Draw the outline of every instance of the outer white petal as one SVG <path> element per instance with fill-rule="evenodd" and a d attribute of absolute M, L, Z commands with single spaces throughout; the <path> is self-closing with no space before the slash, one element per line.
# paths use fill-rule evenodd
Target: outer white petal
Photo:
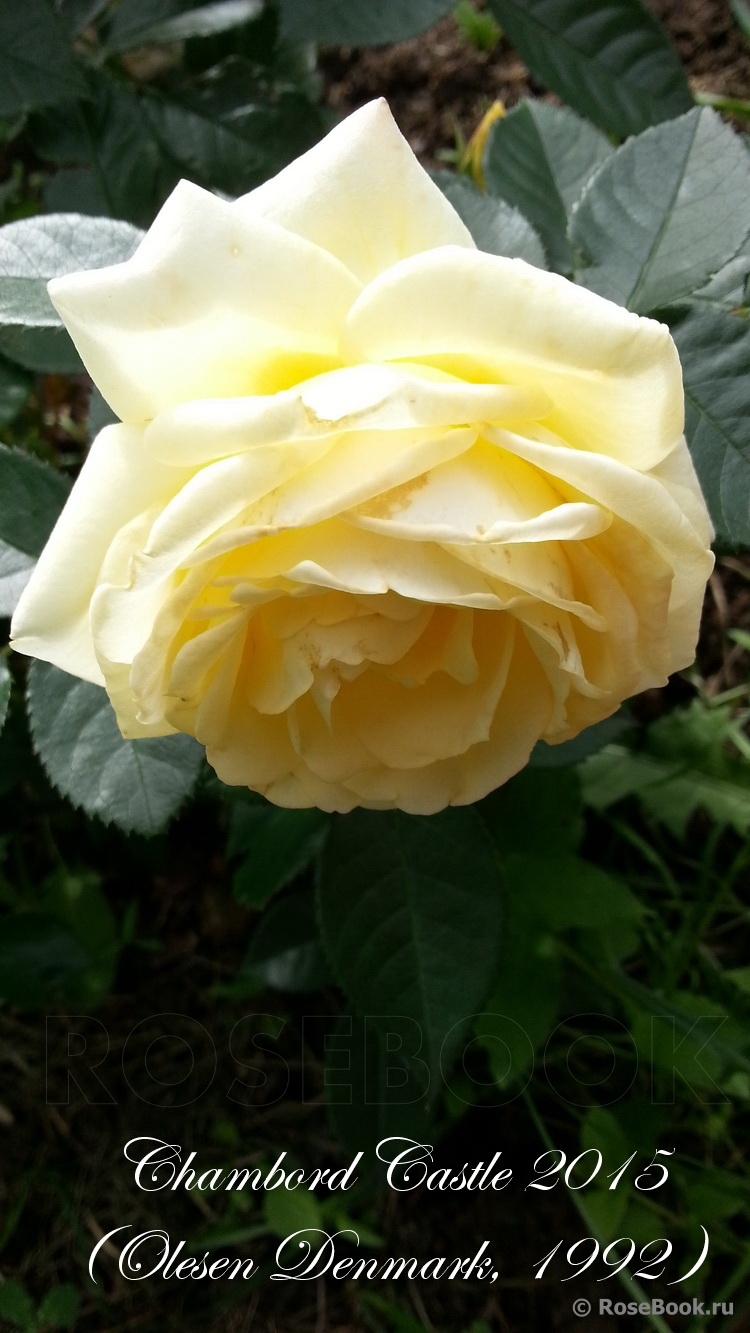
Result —
<path fill-rule="evenodd" d="M 341 324 L 360 286 L 345 268 L 327 252 L 262 217 L 238 212 L 234 206 L 183 180 L 173 192 L 133 257 L 122 265 L 53 279 L 48 290 L 92 377 L 115 412 L 124 421 L 141 422 L 174 405 L 194 399 L 274 392 L 337 363 Z"/>
<path fill-rule="evenodd" d="M 264 216 L 334 254 L 361 281 L 366 283 L 399 260 L 437 246 L 458 245 L 473 249 L 475 243 L 450 203 L 421 167 L 397 127 L 386 102 L 382 98 L 349 115 L 324 140 L 269 181 L 238 201 L 235 206 L 243 215 Z"/>
<path fill-rule="evenodd" d="M 656 467 L 650 470 L 650 474 L 662 484 L 686 515 L 695 529 L 701 542 L 707 547 L 715 535 L 685 438 L 683 437 L 675 445 L 671 453 Z"/>
<path fill-rule="evenodd" d="M 573 447 L 610 455 L 638 468 L 651 468 L 665 458 L 682 432 L 684 412 L 681 372 L 677 351 L 665 325 L 637 316 L 555 274 L 544 272 L 518 260 L 448 247 L 402 262 L 367 287 L 349 312 L 343 339 L 345 361 L 430 360 L 432 364 L 474 380 L 497 381 L 543 388 L 555 405 L 544 423 Z"/>
<path fill-rule="evenodd" d="M 189 476 L 186 470 L 172 468 L 147 459 L 143 449 L 143 430 L 132 426 L 116 425 L 105 428 L 97 437 L 65 507 L 19 602 L 12 624 L 13 647 L 20 652 L 44 659 L 75 675 L 102 685 L 103 679 L 96 657 L 89 624 L 89 606 L 106 553 L 119 531 L 145 510 L 164 505 Z"/>

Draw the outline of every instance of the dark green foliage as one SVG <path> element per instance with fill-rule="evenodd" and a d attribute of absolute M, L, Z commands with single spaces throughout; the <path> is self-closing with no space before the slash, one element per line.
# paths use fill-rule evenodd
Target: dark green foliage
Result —
<path fill-rule="evenodd" d="M 318 936 L 313 892 L 308 888 L 290 892 L 277 900 L 263 916 L 236 976 L 236 988 L 241 991 L 271 987 L 279 991 L 304 992 L 317 990 L 330 980 L 330 973 Z"/>
<path fill-rule="evenodd" d="M 573 269 L 573 253 L 566 234 L 569 215 L 591 177 L 614 150 L 606 137 L 568 109 L 525 100 L 492 127 L 484 159 L 484 171 L 488 190 L 521 211 L 534 225 L 542 240 L 551 267 L 566 274 Z"/>
<path fill-rule="evenodd" d="M 0 445 L 0 615 L 10 616 L 67 497 L 69 488 L 65 477 L 29 454 Z"/>
<path fill-rule="evenodd" d="M 649 125 L 680 114 L 691 106 L 691 95 L 679 61 L 662 28 L 639 0 L 568 0 L 491 0 L 490 6 L 501 25 L 532 71 L 570 106 L 609 133 L 622 137 L 641 131 Z"/>
<path fill-rule="evenodd" d="M 14 115 L 85 93 L 85 85 L 81 71 L 64 40 L 64 31 L 57 17 L 51 0 L 30 0 L 24 5 L 23 24 L 19 23 L 19 12 L 14 0 L 0 0 L 0 116 Z"/>
<path fill-rule="evenodd" d="M 486 252 L 521 259 L 540 268 L 547 268 L 544 248 L 537 232 L 519 209 L 511 206 L 501 198 L 482 193 L 466 179 L 451 172 L 437 172 L 434 178 L 470 231 L 478 247 Z"/>
<path fill-rule="evenodd" d="M 750 157 L 739 140 L 710 108 L 703 108 L 649 130 L 628 142 L 598 171 L 574 213 L 570 241 L 584 259 L 579 278 L 589 288 L 642 314 L 683 299 L 697 291 L 734 256 L 750 232 Z"/>
<path fill-rule="evenodd" d="M 330 819 L 318 810 L 284 810 L 260 799 L 254 802 L 237 800 L 232 807 L 227 856 L 242 859 L 233 876 L 233 887 L 236 899 L 246 907 L 262 908 L 272 896 L 305 870 L 322 846 Z"/>
<path fill-rule="evenodd" d="M 409 0 L 408 4 L 400 0 L 379 0 L 376 5 L 367 0 L 280 0 L 283 28 L 286 34 L 295 40 L 374 46 L 415 36 L 424 31 L 451 10 L 454 0 Z"/>
<path fill-rule="evenodd" d="M 501 865 L 475 811 L 455 809 L 427 819 L 394 813 L 360 812 L 335 820 L 322 858 L 319 886 L 319 907 L 324 943 L 336 974 L 361 1012 L 386 1016 L 407 1014 L 419 1022 L 424 1042 L 424 1056 L 433 1074 L 439 1067 L 442 1046 L 455 1047 L 460 1022 L 481 1005 L 494 970 L 502 917 Z"/>
<path fill-rule="evenodd" d="M 201 747 L 189 737 L 178 735 L 135 742 L 122 739 L 105 689 L 74 677 L 47 663 L 36 660 L 29 673 L 28 707 L 34 747 L 49 777 L 60 792 L 88 813 L 127 830 L 150 835 L 161 830 L 184 802 L 195 785 L 202 756 Z"/>
<path fill-rule="evenodd" d="M 686 398 L 686 428 L 693 458 L 717 531 L 726 541 L 750 545 L 750 325 L 747 320 L 719 310 L 695 310 L 674 320 L 672 331 L 682 360 Z"/>

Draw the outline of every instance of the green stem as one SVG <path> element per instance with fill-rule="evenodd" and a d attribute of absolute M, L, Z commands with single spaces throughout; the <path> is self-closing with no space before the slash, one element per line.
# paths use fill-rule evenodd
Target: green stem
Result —
<path fill-rule="evenodd" d="M 717 110 L 740 116 L 750 117 L 750 100 L 706 92 L 694 92 L 694 100 L 699 105 L 708 106 Z"/>

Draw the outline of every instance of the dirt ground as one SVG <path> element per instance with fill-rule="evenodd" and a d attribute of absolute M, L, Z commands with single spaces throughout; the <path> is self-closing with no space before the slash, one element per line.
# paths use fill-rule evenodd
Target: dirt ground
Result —
<path fill-rule="evenodd" d="M 427 35 L 376 49 L 326 48 L 321 63 L 326 85 L 326 99 L 331 108 L 342 113 L 350 112 L 376 96 L 385 96 L 404 135 L 425 165 L 438 165 L 440 153 L 455 147 L 456 129 L 467 139 L 489 103 L 498 98 L 511 108 L 523 97 L 538 96 L 556 100 L 532 79 L 523 61 L 503 37 L 492 52 L 477 51 L 464 39 L 450 14 Z M 668 29 L 695 90 L 750 98 L 750 43 L 736 26 L 727 0 L 645 0 L 649 7 Z"/>

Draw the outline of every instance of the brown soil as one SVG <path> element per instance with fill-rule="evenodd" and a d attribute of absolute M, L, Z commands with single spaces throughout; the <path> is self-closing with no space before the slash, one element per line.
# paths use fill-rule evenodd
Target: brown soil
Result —
<path fill-rule="evenodd" d="M 523 62 L 504 37 L 491 53 L 478 51 L 465 40 L 450 15 L 426 35 L 377 49 L 326 48 L 321 59 L 328 106 L 344 115 L 376 96 L 386 96 L 397 122 L 417 155 L 427 166 L 439 165 L 441 154 L 456 147 L 456 129 L 467 139 L 489 104 L 497 98 L 510 107 L 526 96 L 542 96 L 547 100 L 557 100 L 533 80 Z M 666 26 L 696 90 L 750 98 L 750 45 L 735 23 L 727 0 L 647 0 L 648 6 Z"/>

